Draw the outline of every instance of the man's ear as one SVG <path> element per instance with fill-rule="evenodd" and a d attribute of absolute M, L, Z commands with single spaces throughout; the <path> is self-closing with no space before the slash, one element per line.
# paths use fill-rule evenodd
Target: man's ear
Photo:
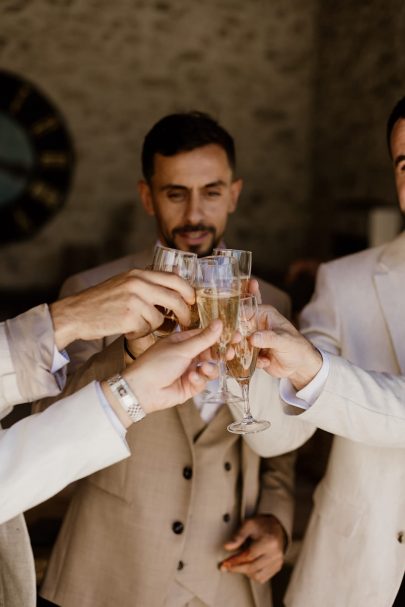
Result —
<path fill-rule="evenodd" d="M 152 193 L 149 184 L 144 180 L 140 180 L 138 183 L 138 192 L 143 206 L 147 214 L 154 217 L 155 213 L 152 198 Z"/>
<path fill-rule="evenodd" d="M 228 213 L 233 213 L 236 209 L 239 197 L 243 186 L 243 182 L 242 179 L 237 179 L 231 183 L 231 200 L 228 209 Z"/>

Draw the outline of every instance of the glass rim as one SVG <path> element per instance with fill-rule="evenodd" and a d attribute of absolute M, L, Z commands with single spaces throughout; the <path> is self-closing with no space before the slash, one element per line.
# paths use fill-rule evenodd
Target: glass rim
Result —
<path fill-rule="evenodd" d="M 217 247 L 213 249 L 213 252 L 218 251 L 219 253 L 224 252 L 224 253 L 229 252 L 243 253 L 247 253 L 253 256 L 253 255 L 252 251 L 242 249 L 228 248 L 221 248 Z M 223 256 L 229 256 L 225 254 L 224 254 Z M 229 255 L 230 258 L 233 255 Z M 217 256 L 215 255 L 214 255 L 212 256 Z"/>
<path fill-rule="evenodd" d="M 155 253 L 157 249 L 165 250 L 165 251 L 182 254 L 182 256 L 197 257 L 197 254 L 189 251 L 184 251 L 180 249 L 170 248 L 172 247 L 167 247 L 163 245 L 157 244 L 154 248 L 154 253 Z"/>
<path fill-rule="evenodd" d="M 201 263 L 206 261 L 209 262 L 213 262 L 216 264 L 218 264 L 218 257 L 225 257 L 233 262 L 237 263 L 237 260 L 234 258 L 230 256 L 225 256 L 209 255 L 211 256 L 207 256 L 199 258 L 198 259 L 198 263 Z"/>

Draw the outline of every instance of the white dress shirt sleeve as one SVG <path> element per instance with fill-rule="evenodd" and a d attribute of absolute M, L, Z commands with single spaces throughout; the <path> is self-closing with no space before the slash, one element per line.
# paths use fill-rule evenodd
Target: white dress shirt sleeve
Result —
<path fill-rule="evenodd" d="M 296 407 L 306 410 L 310 408 L 318 398 L 322 391 L 326 383 L 329 373 L 330 364 L 328 355 L 325 351 L 319 350 L 323 360 L 322 366 L 317 375 L 303 389 L 296 391 L 290 381 L 286 378 L 282 378 L 280 381 L 279 393 L 282 400 L 287 403 Z"/>

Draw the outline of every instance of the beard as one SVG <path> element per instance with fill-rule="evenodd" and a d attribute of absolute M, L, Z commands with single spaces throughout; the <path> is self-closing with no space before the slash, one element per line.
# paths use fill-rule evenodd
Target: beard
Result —
<path fill-rule="evenodd" d="M 216 230 L 213 226 L 207 226 L 203 224 L 191 225 L 186 223 L 186 225 L 173 229 L 169 235 L 160 225 L 160 231 L 168 247 L 176 249 L 180 248 L 176 243 L 176 236 L 196 232 L 206 232 L 210 235 L 210 239 L 208 243 L 203 243 L 189 246 L 188 248 L 189 252 L 196 253 L 198 257 L 204 257 L 212 254 L 214 248 L 218 245 L 222 238 L 222 234 L 218 236 Z"/>

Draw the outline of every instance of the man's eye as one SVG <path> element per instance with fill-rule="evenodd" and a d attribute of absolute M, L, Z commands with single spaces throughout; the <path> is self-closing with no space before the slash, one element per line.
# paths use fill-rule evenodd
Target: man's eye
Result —
<path fill-rule="evenodd" d="M 207 192 L 207 196 L 210 198 L 214 198 L 222 196 L 220 191 L 210 190 Z"/>
<path fill-rule="evenodd" d="M 182 192 L 178 191 L 173 191 L 175 192 L 170 192 L 168 193 L 168 197 L 170 200 L 177 201 L 181 200 L 184 196 L 184 195 Z"/>
<path fill-rule="evenodd" d="M 403 164 L 399 165 L 399 169 L 402 173 L 403 172 L 405 171 L 405 163 L 401 163 Z"/>

